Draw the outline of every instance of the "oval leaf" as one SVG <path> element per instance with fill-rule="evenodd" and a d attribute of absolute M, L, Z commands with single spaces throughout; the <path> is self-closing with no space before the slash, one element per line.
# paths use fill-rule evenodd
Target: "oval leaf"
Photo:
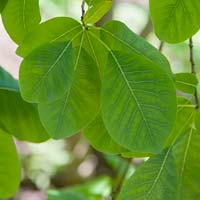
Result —
<path fill-rule="evenodd" d="M 25 34 L 36 27 L 39 23 L 41 19 L 39 8 L 39 0 L 9 0 L 2 14 L 2 19 L 6 30 L 12 39 L 18 44 L 20 44 L 24 38 Z"/>
<path fill-rule="evenodd" d="M 173 128 L 176 115 L 176 97 L 174 85 L 170 77 L 162 70 L 141 56 L 134 54 L 111 51 L 108 60 L 102 85 L 102 96 L 101 100 L 102 104 L 102 114 L 104 122 L 109 133 L 115 142 L 128 149 L 135 152 L 144 152 L 155 153 L 160 151 L 164 145 Z"/>
<path fill-rule="evenodd" d="M 72 47 L 70 42 L 62 42 L 57 43 L 46 44 L 40 47 L 33 51 L 30 55 L 25 58 L 20 67 L 20 73 L 19 77 L 22 96 L 26 101 L 34 103 L 39 103 L 51 101 L 55 100 L 63 96 L 68 89 L 70 85 L 73 78 L 74 67 L 73 56 L 73 52 Z"/>
<path fill-rule="evenodd" d="M 102 0 L 98 1 L 97 3 L 97 0 L 94 4 L 90 4 L 89 8 L 84 17 L 84 22 L 87 24 L 93 24 L 100 20 L 111 8 L 112 6 L 112 0 Z"/>
<path fill-rule="evenodd" d="M 111 50 L 120 51 L 124 51 L 134 53 L 140 55 L 144 57 L 148 60 L 164 70 L 171 76 L 172 76 L 172 74 L 168 60 L 154 47 L 142 38 L 137 35 L 129 29 L 126 25 L 121 22 L 117 21 L 111 21 L 107 23 L 100 29 L 101 35 L 101 39 Z"/>
<path fill-rule="evenodd" d="M 97 67 L 94 62 L 91 58 L 83 49 L 79 48 L 78 52 L 76 54 L 75 76 L 73 81 L 65 95 L 60 99 L 53 102 L 43 104 L 39 104 L 39 111 L 41 119 L 45 127 L 48 131 L 51 136 L 56 139 L 62 138 L 73 135 L 89 124 L 89 123 L 97 114 L 99 109 L 100 89 L 100 81 L 99 72 Z"/>
<path fill-rule="evenodd" d="M 18 189 L 21 178 L 21 168 L 20 163 L 16 150 L 15 146 L 13 142 L 12 137 L 6 134 L 0 130 L 0 178 L 0 198 L 6 198 L 10 197 L 16 193 Z"/>
<path fill-rule="evenodd" d="M 200 22 L 199 18 L 200 8 L 199 0 L 194 0 L 190 1 L 186 0 L 150 0 L 150 11 L 155 30 L 156 33 L 160 40 L 165 41 L 171 43 L 178 43 L 183 41 L 191 37 L 199 30 L 200 26 Z"/>
<path fill-rule="evenodd" d="M 33 30 L 27 34 L 26 35 L 23 41 L 20 45 L 17 50 L 17 54 L 23 57 L 25 57 L 31 52 L 38 47 L 46 43 L 57 42 L 69 41 L 71 39 L 82 31 L 82 27 L 79 22 L 71 18 L 65 17 L 56 17 L 40 24 Z"/>

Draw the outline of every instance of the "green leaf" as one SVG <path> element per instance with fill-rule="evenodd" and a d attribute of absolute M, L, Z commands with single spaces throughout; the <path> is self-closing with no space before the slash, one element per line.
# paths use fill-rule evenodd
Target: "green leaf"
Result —
<path fill-rule="evenodd" d="M 196 76 L 194 74 L 188 73 L 178 73 L 176 74 L 175 75 L 176 85 L 177 89 L 183 92 L 193 94 L 195 93 L 195 90 L 198 84 L 198 80 Z"/>
<path fill-rule="evenodd" d="M 99 2 L 95 1 L 95 3 L 93 4 L 90 3 L 91 7 L 90 5 L 89 8 L 84 17 L 84 22 L 87 24 L 93 24 L 100 20 L 111 8 L 112 6 L 112 0 L 100 0 Z"/>
<path fill-rule="evenodd" d="M 159 152 L 163 147 L 173 128 L 176 115 L 176 98 L 175 89 L 172 80 L 164 71 L 145 59 L 144 57 L 134 54 L 111 51 L 108 60 L 102 85 L 102 96 L 101 100 L 102 104 L 102 114 L 105 125 L 114 141 L 124 147 L 134 152 L 155 153 Z"/>
<path fill-rule="evenodd" d="M 17 50 L 17 54 L 23 57 L 25 57 L 36 48 L 46 43 L 55 42 L 59 42 L 68 41 L 70 40 L 78 34 L 81 33 L 82 29 L 81 25 L 78 22 L 71 18 L 63 17 L 58 17 L 49 20 L 39 25 L 26 35 L 25 38 L 22 43 Z"/>
<path fill-rule="evenodd" d="M 83 48 L 86 50 L 96 63 L 98 67 L 100 72 L 101 78 L 102 79 L 104 71 L 104 68 L 106 64 L 108 55 L 109 53 L 100 39 L 100 30 L 99 28 L 91 27 L 85 32 L 86 34 L 86 38 L 85 36 L 84 44 Z M 93 36 L 94 34 L 95 36 L 95 37 Z"/>
<path fill-rule="evenodd" d="M 200 8 L 199 0 L 194 0 L 190 1 L 186 0 L 150 0 L 150 11 L 155 30 L 156 33 L 160 40 L 165 41 L 171 43 L 176 43 L 181 42 L 191 37 L 199 30 L 200 26 L 200 22 L 199 18 Z"/>
<path fill-rule="evenodd" d="M 130 200 L 134 199 L 139 200 L 175 200 L 176 198 L 176 189 L 177 183 L 176 170 L 176 166 L 175 161 L 170 149 L 166 149 L 161 153 L 151 158 L 134 173 L 132 177 L 127 180 L 123 186 L 119 196 L 118 200 Z"/>
<path fill-rule="evenodd" d="M 1 0 L 0 7 L 0 13 L 3 11 L 8 1 L 9 0 Z"/>
<path fill-rule="evenodd" d="M 13 142 L 12 137 L 6 134 L 1 130 L 0 131 L 0 179 L 0 198 L 6 198 L 10 197 L 16 193 L 18 189 L 21 178 L 21 170 L 20 163 L 16 150 L 15 146 Z"/>
<path fill-rule="evenodd" d="M 34 103 L 39 103 L 53 101 L 62 97 L 66 92 L 69 88 L 73 78 L 74 71 L 73 52 L 72 47 L 70 42 L 55 42 L 57 43 L 46 44 L 36 49 L 30 54 L 25 58 L 20 67 L 20 72 L 19 77 L 22 96 L 26 101 Z"/>
<path fill-rule="evenodd" d="M 200 149 L 200 132 L 190 129 L 190 130 L 186 132 L 182 138 L 180 138 L 174 147 L 173 150 L 177 165 L 179 174 L 178 183 L 178 195 L 176 199 L 179 200 L 189 200 L 196 199 L 196 197 L 199 193 L 200 183 L 200 174 L 198 173 L 200 168 L 200 159 L 199 155 Z"/>
<path fill-rule="evenodd" d="M 36 105 L 27 103 L 23 100 L 18 92 L 11 91 L 7 90 L 0 90 L 0 103 L 1 107 L 0 118 L 0 128 L 4 130 L 5 132 L 13 135 L 18 138 L 18 139 L 37 143 L 45 141 L 50 138 L 48 134 L 47 134 L 40 121 L 39 116 Z"/>
<path fill-rule="evenodd" d="M 118 153 L 129 151 L 115 143 L 112 139 L 108 133 L 107 129 L 105 127 L 100 113 L 83 131 L 83 133 L 84 135 L 92 146 L 99 151 L 105 153 L 120 154 Z"/>
<path fill-rule="evenodd" d="M 40 122 L 37 107 L 33 104 L 26 103 L 21 97 L 18 90 L 18 85 L 16 80 L 9 74 L 4 70 L 0 67 L 0 103 L 1 107 L 0 118 L 0 128 L 5 132 L 13 135 L 19 139 L 28 141 L 33 142 L 42 142 L 49 139 L 49 135 L 48 135 L 43 127 Z"/>
<path fill-rule="evenodd" d="M 88 7 L 90 7 L 96 4 L 100 1 L 103 1 L 101 0 L 85 0 L 86 4 L 87 2 Z"/>
<path fill-rule="evenodd" d="M 144 57 L 151 62 L 157 65 L 158 68 L 162 68 L 164 70 L 171 76 L 172 76 L 172 74 L 169 63 L 165 57 L 155 48 L 150 44 L 142 38 L 137 35 L 133 32 L 124 24 L 118 21 L 111 21 L 107 23 L 100 29 L 101 31 L 101 39 L 109 48 L 109 49 L 117 51 L 124 51 L 134 53 L 140 55 Z"/>
<path fill-rule="evenodd" d="M 99 72 L 97 67 L 91 57 L 81 48 L 82 44 L 78 49 L 76 54 L 75 69 L 75 76 L 72 83 L 70 87 L 66 93 L 62 98 L 50 103 L 39 104 L 39 111 L 42 122 L 46 129 L 53 138 L 57 139 L 62 138 L 73 135 L 88 125 L 94 118 L 97 114 L 99 110 L 100 90 L 100 81 Z M 82 37 L 82 42 L 84 39 L 84 34 Z"/>
<path fill-rule="evenodd" d="M 25 34 L 34 29 L 39 23 L 41 19 L 40 15 L 39 6 L 39 0 L 9 0 L 5 8 L 2 13 L 2 19 L 6 30 L 12 39 L 18 44 L 20 44 L 24 38 Z"/>
<path fill-rule="evenodd" d="M 107 129 L 105 127 L 101 114 L 99 114 L 83 131 L 83 133 L 86 138 L 93 147 L 99 151 L 104 153 L 113 154 L 120 154 L 124 157 L 130 158 L 135 157 L 147 157 L 152 155 L 153 154 L 145 153 L 132 152 L 126 149 L 114 142 L 112 138 L 110 136 Z"/>
<path fill-rule="evenodd" d="M 168 144 L 165 146 L 171 146 L 178 137 L 189 128 L 191 127 L 194 121 L 195 116 L 196 112 L 195 107 L 189 100 L 182 97 L 178 97 L 178 103 L 177 114 L 176 119 L 175 126 L 171 135 L 170 135 L 166 144 Z"/>
<path fill-rule="evenodd" d="M 195 120 L 195 128 L 199 130 L 200 130 L 200 112 L 199 109 L 196 113 Z"/>
<path fill-rule="evenodd" d="M 16 80 L 6 71 L 0 66 L 0 90 L 3 89 L 10 90 L 19 91 L 19 89 L 17 80 Z"/>

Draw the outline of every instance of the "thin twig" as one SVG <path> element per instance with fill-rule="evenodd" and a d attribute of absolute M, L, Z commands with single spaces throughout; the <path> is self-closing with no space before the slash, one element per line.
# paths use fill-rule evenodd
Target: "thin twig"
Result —
<path fill-rule="evenodd" d="M 159 47 L 159 51 L 162 52 L 164 44 L 163 40 L 162 42 L 161 40 Z"/>
<path fill-rule="evenodd" d="M 119 193 L 121 189 L 123 183 L 126 177 L 128 171 L 130 167 L 130 165 L 132 161 L 132 159 L 128 159 L 128 162 L 124 170 L 122 175 L 120 177 L 116 186 L 113 190 L 113 191 L 111 199 L 114 200 L 115 200 Z"/>
<path fill-rule="evenodd" d="M 83 0 L 81 6 L 81 14 L 82 12 L 81 17 L 81 21 L 84 28 L 87 28 L 85 22 L 84 23 L 85 9 L 85 0 Z"/>
<path fill-rule="evenodd" d="M 196 75 L 195 63 L 194 59 L 193 50 L 193 41 L 191 37 L 189 40 L 190 57 L 191 69 L 191 73 L 195 74 Z M 194 95 L 196 107 L 194 108 L 198 109 L 199 108 L 199 104 L 198 95 L 197 89 L 196 87 Z"/>

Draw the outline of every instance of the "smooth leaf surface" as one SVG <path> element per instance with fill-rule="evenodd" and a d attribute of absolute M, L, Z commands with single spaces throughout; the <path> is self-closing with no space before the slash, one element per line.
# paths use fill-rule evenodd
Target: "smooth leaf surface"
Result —
<path fill-rule="evenodd" d="M 200 181 L 200 175 L 198 172 L 200 168 L 200 160 L 199 156 L 200 146 L 200 132 L 190 129 L 191 130 L 187 131 L 183 137 L 179 139 L 179 140 L 174 147 L 173 150 L 177 165 L 179 178 L 178 179 L 178 191 L 177 200 L 183 200 L 181 199 L 187 200 L 196 199 L 196 197 L 199 193 Z"/>
<path fill-rule="evenodd" d="M 39 0 L 9 0 L 5 8 L 2 13 L 2 19 L 6 30 L 12 39 L 18 44 L 20 44 L 24 38 L 25 34 L 34 29 L 39 23 L 41 19 L 39 8 Z"/>
<path fill-rule="evenodd" d="M 84 136 L 85 136 L 91 145 L 96 149 L 101 152 L 107 153 L 118 154 L 122 152 L 126 152 L 127 150 L 117 144 L 113 141 L 104 125 L 103 119 L 102 118 L 100 113 L 83 131 Z"/>
<path fill-rule="evenodd" d="M 18 81 L 13 78 L 9 73 L 0 66 L 0 90 L 4 89 L 8 90 L 12 90 L 19 91 L 18 82 Z"/>
<path fill-rule="evenodd" d="M 195 90 L 198 84 L 198 80 L 196 76 L 194 74 L 188 73 L 178 73 L 174 75 L 176 76 L 175 77 L 176 85 L 177 89 L 183 92 L 193 94 L 195 93 Z"/>
<path fill-rule="evenodd" d="M 119 145 L 115 142 L 113 140 L 110 136 L 107 129 L 105 127 L 101 114 L 99 114 L 83 131 L 84 136 L 85 136 L 91 145 L 96 149 L 101 152 L 111 154 L 120 154 L 124 157 L 130 158 L 135 157 L 147 157 L 152 156 L 152 154 L 146 153 L 144 153 L 132 152 L 126 149 Z"/>
<path fill-rule="evenodd" d="M 194 120 L 196 113 L 195 107 L 191 102 L 191 101 L 182 97 L 178 97 L 178 100 L 177 113 L 175 125 L 172 134 L 169 136 L 166 147 L 167 146 L 171 146 L 174 142 L 180 135 L 191 127 L 194 121 Z"/>
<path fill-rule="evenodd" d="M 18 139 L 37 143 L 45 141 L 50 138 L 48 134 L 47 134 L 40 121 L 39 116 L 36 105 L 27 103 L 23 100 L 18 92 L 4 90 L 0 90 L 0 103 L 1 107 L 0 118 L 0 128 L 4 130 L 6 132 L 13 135 L 18 138 Z"/>
<path fill-rule="evenodd" d="M 66 93 L 62 98 L 50 103 L 39 104 L 39 111 L 41 119 L 45 127 L 48 131 L 51 136 L 56 139 L 62 138 L 73 135 L 89 124 L 92 119 L 96 116 L 99 110 L 100 88 L 100 77 L 98 69 L 93 60 L 80 46 L 77 51 L 75 60 L 75 76 L 73 81 L 70 87 Z"/>
<path fill-rule="evenodd" d="M 151 158 L 136 171 L 131 178 L 128 179 L 123 186 L 119 196 L 118 200 L 134 200 L 132 199 L 141 200 L 176 200 L 176 189 L 177 183 L 176 170 L 176 166 L 175 161 L 173 155 L 169 148 L 161 153 Z"/>
<path fill-rule="evenodd" d="M 0 5 L 0 14 L 2 12 L 6 5 L 8 1 L 9 0 L 1 0 Z"/>
<path fill-rule="evenodd" d="M 69 88 L 73 78 L 74 72 L 74 67 L 73 52 L 72 47 L 70 42 L 55 42 L 57 43 L 46 44 L 40 47 L 35 50 L 24 59 L 20 67 L 20 72 L 19 77 L 22 96 L 26 101 L 34 103 L 39 103 L 53 101 L 62 97 L 66 92 Z"/>
<path fill-rule="evenodd" d="M 104 68 L 106 64 L 109 51 L 105 48 L 104 44 L 100 39 L 100 30 L 99 28 L 95 28 L 91 27 L 85 32 L 86 34 L 84 42 L 84 44 L 83 48 L 86 50 L 96 63 L 100 72 L 101 78 L 102 79 L 104 72 Z"/>
<path fill-rule="evenodd" d="M 122 22 L 116 21 L 111 21 L 107 23 L 100 29 L 101 35 L 101 39 L 111 50 L 120 51 L 132 52 L 136 54 L 141 55 L 145 58 L 151 62 L 156 64 L 158 68 L 162 68 L 164 70 L 171 76 L 172 76 L 172 74 L 169 63 L 167 60 L 157 49 L 147 42 L 142 38 L 137 35 L 132 31 L 124 24 Z"/>
<path fill-rule="evenodd" d="M 176 115 L 176 98 L 175 89 L 171 79 L 164 71 L 145 59 L 141 55 L 111 51 L 108 60 L 102 85 L 102 93 L 101 97 L 102 109 L 102 116 L 106 127 L 110 135 L 115 142 L 128 149 L 135 152 L 155 153 L 160 151 L 165 143 L 173 128 Z"/>
<path fill-rule="evenodd" d="M 89 7 L 90 7 L 96 4 L 101 1 L 105 1 L 103 0 L 85 0 L 85 1 Z"/>
<path fill-rule="evenodd" d="M 63 42 L 71 40 L 71 39 L 76 37 L 77 34 L 81 33 L 82 29 L 80 23 L 75 20 L 71 18 L 65 17 L 56 17 L 40 24 L 25 36 L 25 38 L 22 43 L 17 50 L 17 54 L 23 57 L 25 57 L 36 48 L 46 43 L 57 42 Z M 80 44 L 79 40 L 77 43 Z"/>
<path fill-rule="evenodd" d="M 36 105 L 25 102 L 21 97 L 18 90 L 18 85 L 16 80 L 7 72 L 0 67 L 0 103 L 1 107 L 0 118 L 0 128 L 5 132 L 13 135 L 19 139 L 32 142 L 42 142 L 50 138 L 48 134 L 47 134 L 40 121 L 39 116 Z"/>
<path fill-rule="evenodd" d="M 195 120 L 195 128 L 199 130 L 200 130 L 200 112 L 199 109 L 196 113 Z"/>
<path fill-rule="evenodd" d="M 200 28 L 200 22 L 199 18 L 200 8 L 199 0 L 194 0 L 190 1 L 186 0 L 150 0 L 150 11 L 155 30 L 156 33 L 160 40 L 165 41 L 171 43 L 178 43 L 183 41 L 193 36 Z"/>
<path fill-rule="evenodd" d="M 111 9 L 112 5 L 112 0 L 102 0 L 98 1 L 94 1 L 96 2 L 92 4 L 90 3 L 91 7 L 90 5 L 89 8 L 84 17 L 84 22 L 87 24 L 93 24 L 97 22 Z"/>
<path fill-rule="evenodd" d="M 5 198 L 10 197 L 16 193 L 18 189 L 21 178 L 21 168 L 19 159 L 16 150 L 14 143 L 11 136 L 5 133 L 0 129 L 0 177 L 0 198 Z"/>

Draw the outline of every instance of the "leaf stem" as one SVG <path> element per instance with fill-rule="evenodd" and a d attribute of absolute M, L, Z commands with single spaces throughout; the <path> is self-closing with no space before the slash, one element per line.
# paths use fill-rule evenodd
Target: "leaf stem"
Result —
<path fill-rule="evenodd" d="M 190 57 L 191 69 L 191 73 L 195 75 L 196 75 L 195 63 L 194 59 L 193 50 L 193 41 L 191 37 L 189 40 Z M 196 87 L 194 95 L 195 101 L 195 106 L 196 104 L 195 108 L 198 109 L 199 107 L 198 92 Z"/>
<path fill-rule="evenodd" d="M 120 191 L 124 181 L 126 177 L 128 171 L 130 167 L 132 160 L 133 159 L 128 159 L 125 167 L 120 177 L 119 176 L 119 180 L 118 180 L 116 185 L 114 189 L 113 190 L 111 199 L 114 200 L 116 199 Z"/>
<path fill-rule="evenodd" d="M 84 28 L 87 29 L 87 27 L 84 21 L 85 11 L 85 0 L 83 0 L 81 6 L 81 21 Z"/>
<path fill-rule="evenodd" d="M 159 51 L 162 52 L 164 44 L 163 40 L 162 42 L 161 40 L 159 47 Z"/>

